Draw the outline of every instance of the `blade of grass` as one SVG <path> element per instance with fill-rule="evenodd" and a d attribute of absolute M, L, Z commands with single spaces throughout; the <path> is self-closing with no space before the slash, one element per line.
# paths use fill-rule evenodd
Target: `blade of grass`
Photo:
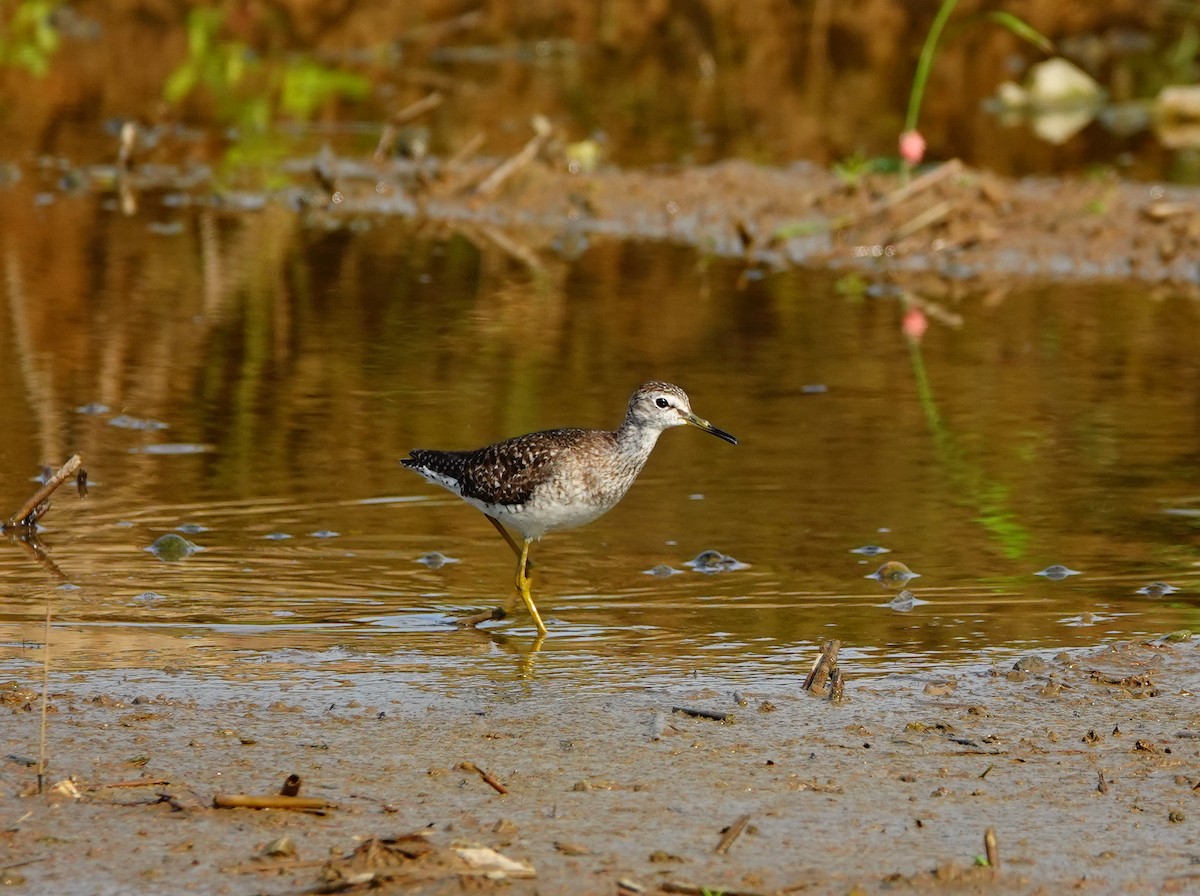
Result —
<path fill-rule="evenodd" d="M 1014 34 L 1046 53 L 1053 53 L 1055 49 L 1053 42 L 1016 15 L 1003 11 L 989 11 L 985 16 L 990 20 L 1006 28 Z"/>

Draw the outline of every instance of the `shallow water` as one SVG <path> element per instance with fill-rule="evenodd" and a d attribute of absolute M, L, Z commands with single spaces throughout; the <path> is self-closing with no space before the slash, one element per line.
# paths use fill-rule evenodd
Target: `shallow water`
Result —
<path fill-rule="evenodd" d="M 533 271 L 487 241 L 381 220 L 333 233 L 279 208 L 249 215 L 166 207 L 172 234 L 150 232 L 89 196 L 39 207 L 36 225 L 5 246 L 0 407 L 8 434 L 0 446 L 0 515 L 9 516 L 34 489 L 38 468 L 81 452 L 92 483 L 86 500 L 61 488 L 41 534 L 46 556 L 0 542 L 0 663 L 12 671 L 39 662 L 47 604 L 53 612 L 53 663 L 58 670 L 160 668 L 234 679 L 388 673 L 431 687 L 470 687 L 488 680 L 567 676 L 584 686 L 721 674 L 750 682 L 806 669 L 820 639 L 839 637 L 850 674 L 1006 661 L 1020 653 L 1150 635 L 1200 624 L 1196 536 L 1200 478 L 1195 452 L 1200 306 L 1179 294 L 1061 285 L 1023 286 L 930 308 L 919 343 L 901 332 L 913 305 L 895 295 L 855 295 L 829 275 L 794 271 L 739 282 L 740 268 L 669 247 L 595 242 L 574 260 L 552 259 Z M 514 566 L 510 552 L 477 512 L 397 465 L 410 447 L 472 447 L 512 434 L 560 425 L 616 426 L 632 387 L 654 377 L 688 388 L 696 411 L 742 439 L 736 448 L 694 430 L 666 432 L 640 479 L 619 507 L 586 529 L 552 535 L 535 547 L 535 593 L 551 633 L 535 656 L 527 617 L 457 632 L 454 618 L 508 600 Z M 891 559 L 917 571 L 910 611 L 888 607 L 894 593 L 866 576 Z M 172 563 L 145 550 L 164 533 L 179 532 L 202 550 Z M 747 568 L 705 575 L 683 565 L 706 548 L 728 553 Z M 1135 592 L 1157 579 L 1181 589 L 1157 600 Z M 1054 563 L 1081 572 L 1057 582 L 1034 574 Z M 417 561 L 434 550 L 456 560 L 437 569 Z M 877 557 L 853 552 L 866 544 L 890 549 Z M 682 575 L 646 575 L 664 563 Z"/>

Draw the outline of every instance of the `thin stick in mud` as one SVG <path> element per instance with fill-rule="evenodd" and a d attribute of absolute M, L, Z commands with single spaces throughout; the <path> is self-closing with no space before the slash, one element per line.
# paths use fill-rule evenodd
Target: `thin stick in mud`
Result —
<path fill-rule="evenodd" d="M 747 813 L 738 818 L 731 824 L 725 830 L 722 837 L 714 850 L 715 855 L 724 855 L 729 849 L 737 838 L 743 833 L 749 822 L 751 816 Z"/>
<path fill-rule="evenodd" d="M 988 827 L 985 832 L 984 838 L 986 859 L 990 868 L 998 871 L 1000 867 L 1000 859 L 997 838 L 994 828 Z"/>
<path fill-rule="evenodd" d="M 503 795 L 508 793 L 508 789 L 492 775 L 469 761 L 464 761 L 457 767 L 464 771 L 477 773 L 483 781 L 499 793 Z"/>
<path fill-rule="evenodd" d="M 46 766 L 47 728 L 48 698 L 48 687 L 50 652 L 51 603 L 47 602 L 44 641 L 42 696 L 38 769 L 37 780 L 37 793 L 41 795 L 44 791 Z"/>
<path fill-rule="evenodd" d="M 267 809 L 276 808 L 321 813 L 334 807 L 330 802 L 322 798 L 291 797 L 280 795 L 215 794 L 213 798 L 213 805 L 217 808 L 244 808 Z"/>

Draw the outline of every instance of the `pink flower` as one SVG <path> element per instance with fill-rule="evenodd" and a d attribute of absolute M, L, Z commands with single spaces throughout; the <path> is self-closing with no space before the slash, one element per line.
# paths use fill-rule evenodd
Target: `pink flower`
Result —
<path fill-rule="evenodd" d="M 927 317 L 921 309 L 916 307 L 910 307 L 905 313 L 902 324 L 902 330 L 905 336 L 916 344 L 920 342 L 928 327 Z"/>
<path fill-rule="evenodd" d="M 926 141 L 918 130 L 910 130 L 901 134 L 899 138 L 899 153 L 907 164 L 914 166 L 920 163 L 926 150 Z"/>

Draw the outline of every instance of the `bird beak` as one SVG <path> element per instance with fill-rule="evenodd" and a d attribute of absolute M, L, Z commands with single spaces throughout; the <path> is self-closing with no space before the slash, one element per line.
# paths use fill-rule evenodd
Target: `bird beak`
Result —
<path fill-rule="evenodd" d="M 715 436 L 729 443 L 734 445 L 738 444 L 738 440 L 733 435 L 718 428 L 707 421 L 689 412 L 685 418 L 687 423 Z"/>

